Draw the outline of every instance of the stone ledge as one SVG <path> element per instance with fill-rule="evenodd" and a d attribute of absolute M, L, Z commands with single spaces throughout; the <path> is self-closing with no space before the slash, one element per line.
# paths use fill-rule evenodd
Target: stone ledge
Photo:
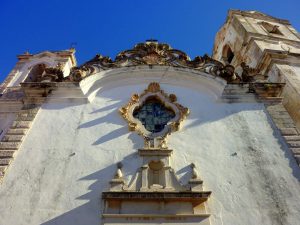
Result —
<path fill-rule="evenodd" d="M 293 148 L 297 148 L 300 147 L 300 141 L 287 141 L 288 145 Z"/>
<path fill-rule="evenodd" d="M 7 132 L 6 134 L 11 135 L 25 135 L 27 130 L 28 129 L 18 128 L 10 128 Z"/>
<path fill-rule="evenodd" d="M 298 135 L 294 136 L 282 136 L 284 137 L 286 141 L 300 141 L 300 136 Z"/>
<path fill-rule="evenodd" d="M 12 162 L 13 158 L 0 158 L 0 166 L 4 166 L 8 165 Z"/>
<path fill-rule="evenodd" d="M 21 115 L 20 114 L 18 115 L 17 116 L 15 121 L 33 121 L 36 115 L 37 114 L 29 114 L 23 115 L 25 114 Z"/>
<path fill-rule="evenodd" d="M 31 121 L 14 121 L 11 127 L 12 128 L 26 128 L 26 129 L 30 128 Z"/>
<path fill-rule="evenodd" d="M 2 138 L 2 142 L 21 142 L 24 136 L 22 135 L 17 135 L 7 134 Z"/>
<path fill-rule="evenodd" d="M 211 195 L 211 191 L 203 191 L 199 192 L 103 192 L 102 195 L 102 199 L 111 200 L 118 200 L 125 201 L 123 200 L 132 201 L 151 201 L 155 200 L 166 201 L 185 201 L 199 203 L 205 202 L 209 197 Z"/>
<path fill-rule="evenodd" d="M 16 151 L 14 150 L 0 150 L 0 158 L 12 158 L 14 155 Z"/>
<path fill-rule="evenodd" d="M 296 155 L 300 155 L 300 148 L 291 148 L 292 152 Z"/>
<path fill-rule="evenodd" d="M 281 128 L 280 130 L 283 136 L 287 136 L 298 135 L 298 133 L 296 129 L 294 128 Z"/>
<path fill-rule="evenodd" d="M 175 218 L 192 217 L 202 217 L 206 218 L 210 216 L 210 214 L 102 214 L 102 217 L 105 218 L 148 218 L 146 219 L 155 218 Z"/>
<path fill-rule="evenodd" d="M 19 148 L 20 144 L 20 142 L 0 142 L 0 150 L 8 150 L 12 149 L 13 150 L 17 150 Z"/>

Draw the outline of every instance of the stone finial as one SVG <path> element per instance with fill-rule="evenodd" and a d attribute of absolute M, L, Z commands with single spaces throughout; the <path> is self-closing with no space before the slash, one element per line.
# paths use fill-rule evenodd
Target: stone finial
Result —
<path fill-rule="evenodd" d="M 123 166 L 124 165 L 120 162 L 118 163 L 117 164 L 117 170 L 115 175 L 115 179 L 121 179 L 123 176 L 121 169 Z"/>
<path fill-rule="evenodd" d="M 192 179 L 197 179 L 198 178 L 198 174 L 196 170 L 196 167 L 194 163 L 191 163 L 190 165 L 192 169 Z"/>

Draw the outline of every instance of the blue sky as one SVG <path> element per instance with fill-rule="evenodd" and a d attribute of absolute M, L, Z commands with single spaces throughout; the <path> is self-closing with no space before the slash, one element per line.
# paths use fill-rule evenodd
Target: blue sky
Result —
<path fill-rule="evenodd" d="M 0 82 L 6 77 L 17 61 L 15 56 L 26 51 L 33 53 L 48 50 L 61 50 L 70 48 L 72 43 L 76 43 L 76 56 L 79 64 L 84 63 L 98 53 L 114 58 L 118 52 L 130 48 L 135 44 L 150 38 L 157 39 L 161 42 L 169 43 L 173 47 L 184 51 L 193 58 L 197 55 L 211 54 L 215 35 L 225 21 L 228 9 L 257 10 L 279 18 L 288 19 L 296 29 L 300 31 L 300 0 L 212 0 L 208 1 L 200 0 L 100 0 L 89 1 L 53 0 L 17 0 L 11 1 L 0 0 L 0 26 L 1 30 L 0 41 Z"/>

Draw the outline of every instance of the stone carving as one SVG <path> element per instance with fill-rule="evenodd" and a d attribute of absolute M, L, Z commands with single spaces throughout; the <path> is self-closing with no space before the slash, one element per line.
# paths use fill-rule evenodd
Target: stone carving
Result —
<path fill-rule="evenodd" d="M 192 179 L 197 179 L 198 178 L 198 174 L 196 170 L 196 167 L 194 163 L 190 163 L 192 164 L 190 165 L 192 169 Z"/>
<path fill-rule="evenodd" d="M 254 77 L 259 74 L 259 70 L 254 68 L 249 67 L 249 66 L 245 64 L 247 63 L 242 62 L 241 65 L 243 71 L 242 72 L 242 82 L 246 83 L 253 82 L 255 81 Z"/>
<path fill-rule="evenodd" d="M 41 64 L 37 66 L 41 67 L 40 68 L 40 70 L 36 76 L 36 78 L 30 82 L 46 83 L 51 82 L 60 82 L 65 81 L 64 76 L 62 69 L 62 65 L 60 64 L 59 64 L 55 67 L 47 67 L 43 64 Z M 29 81 L 24 81 L 27 82 Z"/>
<path fill-rule="evenodd" d="M 64 78 L 62 69 L 60 64 L 59 64 L 55 67 L 46 67 L 44 73 L 40 79 L 40 82 L 59 82 L 63 81 Z"/>
<path fill-rule="evenodd" d="M 203 181 L 199 179 L 194 164 L 190 164 L 192 168 L 191 177 L 187 184 L 182 184 L 179 180 L 174 170 L 171 166 L 170 160 L 172 153 L 172 149 L 138 149 L 138 155 L 142 163 L 135 174 L 131 179 L 129 183 L 125 182 L 119 175 L 114 177 L 111 181 L 109 191 L 101 193 L 104 201 L 103 218 L 103 224 L 122 223 L 120 218 L 130 219 L 133 224 L 134 222 L 143 223 L 142 220 L 148 221 L 149 219 L 156 220 L 156 224 L 166 220 L 170 223 L 173 220 L 178 222 L 178 219 L 184 219 L 188 221 L 197 218 L 197 224 L 209 225 L 209 215 L 206 208 L 206 202 L 211 195 L 211 191 L 204 191 L 202 186 Z M 125 207 L 134 207 L 134 211 Z M 180 202 L 180 207 L 177 206 Z"/>
<path fill-rule="evenodd" d="M 233 66 L 229 65 L 224 65 L 220 62 L 206 55 L 202 57 L 198 56 L 191 60 L 187 54 L 179 50 L 173 49 L 167 44 L 159 43 L 153 39 L 136 45 L 133 49 L 124 51 L 118 54 L 114 61 L 108 57 L 105 57 L 99 54 L 89 61 L 78 67 L 74 67 L 70 74 L 70 79 L 73 81 L 80 81 L 86 77 L 103 70 L 107 70 L 109 69 L 129 66 L 148 65 L 159 65 L 189 68 L 204 72 L 215 76 L 219 76 L 230 82 L 239 80 L 238 76 L 235 75 Z"/>
<path fill-rule="evenodd" d="M 115 175 L 115 179 L 119 179 L 123 177 L 123 175 L 121 169 L 123 166 L 121 162 L 120 161 L 117 165 L 117 171 Z"/>
<path fill-rule="evenodd" d="M 119 109 L 119 111 L 123 118 L 128 122 L 129 130 L 131 131 L 135 131 L 143 137 L 145 141 L 145 148 L 166 148 L 166 137 L 172 132 L 177 131 L 180 127 L 181 122 L 184 120 L 189 113 L 189 109 L 183 106 L 176 102 L 177 99 L 176 95 L 172 94 L 168 95 L 161 89 L 159 84 L 154 82 L 149 84 L 146 90 L 141 94 L 133 94 L 130 100 L 126 105 Z M 160 132 L 155 133 L 148 131 L 139 119 L 133 116 L 135 110 L 142 107 L 147 100 L 153 98 L 154 98 L 161 102 L 166 108 L 173 111 L 175 115 L 164 127 Z"/>

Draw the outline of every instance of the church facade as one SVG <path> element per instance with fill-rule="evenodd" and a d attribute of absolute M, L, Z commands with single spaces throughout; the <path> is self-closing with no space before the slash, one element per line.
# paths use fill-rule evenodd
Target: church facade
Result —
<path fill-rule="evenodd" d="M 300 36 L 287 20 L 279 19 L 254 11 L 230 10 L 226 21 L 216 36 L 212 57 L 205 55 L 190 59 L 187 54 L 166 44 L 151 40 L 136 45 L 131 49 L 120 52 L 114 60 L 100 54 L 80 66 L 76 64 L 75 50 L 47 51 L 36 54 L 25 53 L 18 56 L 19 61 L 0 87 L 0 225 L 41 224 L 45 225 L 80 224 L 149 224 L 255 225 L 296 225 L 300 220 Z"/>

